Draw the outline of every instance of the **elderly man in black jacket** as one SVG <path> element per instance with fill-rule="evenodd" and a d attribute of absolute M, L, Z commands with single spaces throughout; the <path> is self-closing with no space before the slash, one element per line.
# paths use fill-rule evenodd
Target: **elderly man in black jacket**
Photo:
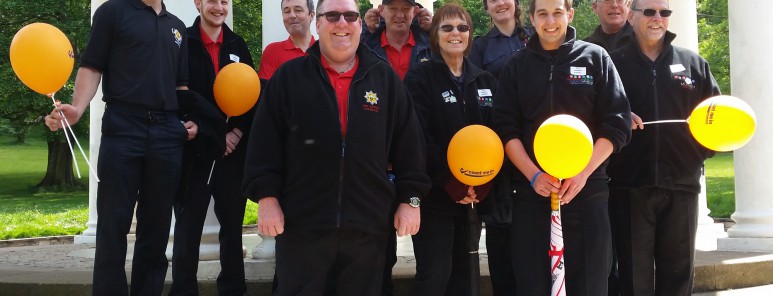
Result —
<path fill-rule="evenodd" d="M 696 142 L 685 124 L 657 124 L 644 127 L 642 120 L 685 119 L 701 101 L 720 93 L 706 61 L 693 51 L 671 45 L 676 35 L 667 30 L 671 13 L 668 0 L 635 0 L 628 18 L 634 29 L 635 41 L 612 54 L 612 58 L 619 71 L 631 105 L 634 131 L 630 144 L 612 159 L 609 168 L 611 180 L 610 209 L 614 227 L 618 254 L 621 295 L 690 295 L 692 291 L 695 238 L 697 226 L 699 182 L 703 161 L 714 154 Z"/>
<path fill-rule="evenodd" d="M 261 234 L 276 236 L 276 272 L 279 280 L 275 295 L 323 295 L 326 291 L 341 295 L 379 295 L 381 287 L 387 232 L 397 229 L 398 235 L 415 234 L 419 229 L 419 200 L 427 191 L 430 185 L 425 170 L 424 141 L 413 106 L 401 81 L 388 64 L 360 44 L 361 21 L 355 0 L 323 0 L 318 3 L 317 28 L 319 39 L 307 52 L 307 56 L 288 61 L 274 75 L 263 92 L 254 120 L 245 168 L 244 195 L 259 202 L 258 224 Z M 396 177 L 393 185 L 387 176 L 387 166 L 391 163 Z M 401 202 L 395 214 L 391 209 L 396 200 Z M 394 225 L 389 225 L 389 216 L 394 213 Z"/>

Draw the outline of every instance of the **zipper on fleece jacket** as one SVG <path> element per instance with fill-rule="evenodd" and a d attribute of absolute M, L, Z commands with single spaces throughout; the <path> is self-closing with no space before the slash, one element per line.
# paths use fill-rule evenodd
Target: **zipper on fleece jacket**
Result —
<path fill-rule="evenodd" d="M 650 62 L 651 66 L 652 76 L 652 89 L 655 118 L 656 121 L 660 119 L 659 111 L 657 85 L 657 74 L 656 70 L 657 66 L 657 63 L 653 61 L 654 62 Z M 652 127 L 655 129 L 655 139 L 654 143 L 655 147 L 654 151 L 655 155 L 655 159 L 654 163 L 655 167 L 654 171 L 655 177 L 655 184 L 660 184 L 659 168 L 659 164 L 660 144 L 659 146 L 660 133 L 659 124 Z"/>

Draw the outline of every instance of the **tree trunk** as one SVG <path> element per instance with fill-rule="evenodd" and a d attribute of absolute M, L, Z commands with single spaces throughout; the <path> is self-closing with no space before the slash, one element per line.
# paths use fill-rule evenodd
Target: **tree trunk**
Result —
<path fill-rule="evenodd" d="M 85 185 L 77 180 L 73 172 L 73 159 L 66 139 L 59 138 L 57 139 L 48 141 L 48 155 L 47 170 L 43 180 L 37 186 L 38 190 L 43 191 L 80 190 L 85 189 Z M 84 176 L 85 170 L 81 172 L 81 176 Z"/>

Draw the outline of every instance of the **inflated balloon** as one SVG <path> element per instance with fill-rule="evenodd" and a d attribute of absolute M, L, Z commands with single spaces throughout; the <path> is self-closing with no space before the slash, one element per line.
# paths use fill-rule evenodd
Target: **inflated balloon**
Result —
<path fill-rule="evenodd" d="M 552 116 L 544 122 L 543 122 L 536 133 L 534 141 L 534 152 L 539 166 L 547 173 L 559 179 L 567 179 L 576 176 L 586 167 L 590 160 L 593 152 L 593 142 L 590 131 L 586 125 L 579 119 L 573 116 L 564 114 Z"/>
<path fill-rule="evenodd" d="M 688 119 L 689 127 L 693 136 L 700 144 L 709 149 L 717 151 L 731 151 L 740 148 L 750 141 L 754 134 L 756 129 L 756 117 L 754 112 L 750 106 L 742 100 L 735 97 L 722 95 L 713 97 L 705 100 L 698 105 L 693 111 Z"/>
<path fill-rule="evenodd" d="M 222 68 L 218 73 L 214 82 L 213 91 L 217 105 L 224 113 L 230 117 L 242 115 L 248 111 L 254 106 L 258 99 L 260 94 L 260 81 L 258 76 L 254 69 L 248 65 L 243 63 L 231 63 Z"/>
<path fill-rule="evenodd" d="M 46 95 L 57 92 L 66 82 L 70 76 L 74 65 L 74 58 L 72 46 L 65 34 L 57 28 L 49 24 L 43 23 L 32 23 L 20 29 L 16 34 L 11 42 L 10 51 L 10 58 L 12 67 L 15 73 L 23 83 L 36 92 Z"/>
<path fill-rule="evenodd" d="M 476 186 L 484 184 L 492 180 L 500 170 L 504 159 L 504 149 L 501 140 L 495 132 L 486 126 L 480 125 L 470 125 L 459 130 L 452 138 L 449 144 L 447 152 L 447 158 L 449 167 L 453 175 L 462 183 L 472 186 Z"/>

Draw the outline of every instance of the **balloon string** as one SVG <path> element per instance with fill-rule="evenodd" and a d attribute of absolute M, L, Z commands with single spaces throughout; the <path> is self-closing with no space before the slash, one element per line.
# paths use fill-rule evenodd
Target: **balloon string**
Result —
<path fill-rule="evenodd" d="M 67 142 L 68 143 L 68 147 L 71 153 L 71 155 L 73 159 L 73 163 L 76 169 L 76 173 L 78 178 L 81 178 L 79 167 L 77 163 L 77 159 L 74 151 L 72 143 L 71 143 L 67 129 L 65 128 L 64 128 L 63 132 Z M 55 109 L 57 106 L 55 98 L 55 92 L 50 94 L 50 96 L 54 104 Z M 65 124 L 62 119 L 61 121 L 60 119 L 60 126 L 65 127 Z M 61 111 L 59 111 L 60 115 L 64 116 Z"/>
<path fill-rule="evenodd" d="M 669 123 L 685 123 L 688 121 L 685 119 L 680 119 L 678 120 L 664 120 L 654 121 L 644 122 L 643 124 L 645 125 L 650 124 Z"/>
<path fill-rule="evenodd" d="M 210 185 L 210 183 L 213 172 L 215 166 L 216 160 L 213 160 L 210 171 L 207 182 L 207 185 Z M 230 118 L 231 117 L 227 117 L 226 121 L 226 125 L 227 124 Z"/>
<path fill-rule="evenodd" d="M 73 129 L 66 117 L 60 109 L 59 113 L 62 117 L 65 124 L 63 124 L 65 131 L 65 136 L 67 133 L 67 129 L 71 133 L 73 138 L 79 149 L 82 156 L 83 156 L 86 163 L 98 183 L 100 182 L 97 172 L 93 167 L 90 162 L 81 145 L 77 138 Z M 68 138 L 68 143 L 70 147 L 71 152 L 73 155 L 74 160 L 75 158 L 73 147 Z M 51 97 L 56 108 L 56 101 L 54 98 L 54 94 L 52 94 Z M 79 171 L 77 163 L 78 162 L 74 161 L 75 165 L 76 167 L 76 171 Z M 80 179 L 80 174 L 78 174 L 78 175 Z"/>

